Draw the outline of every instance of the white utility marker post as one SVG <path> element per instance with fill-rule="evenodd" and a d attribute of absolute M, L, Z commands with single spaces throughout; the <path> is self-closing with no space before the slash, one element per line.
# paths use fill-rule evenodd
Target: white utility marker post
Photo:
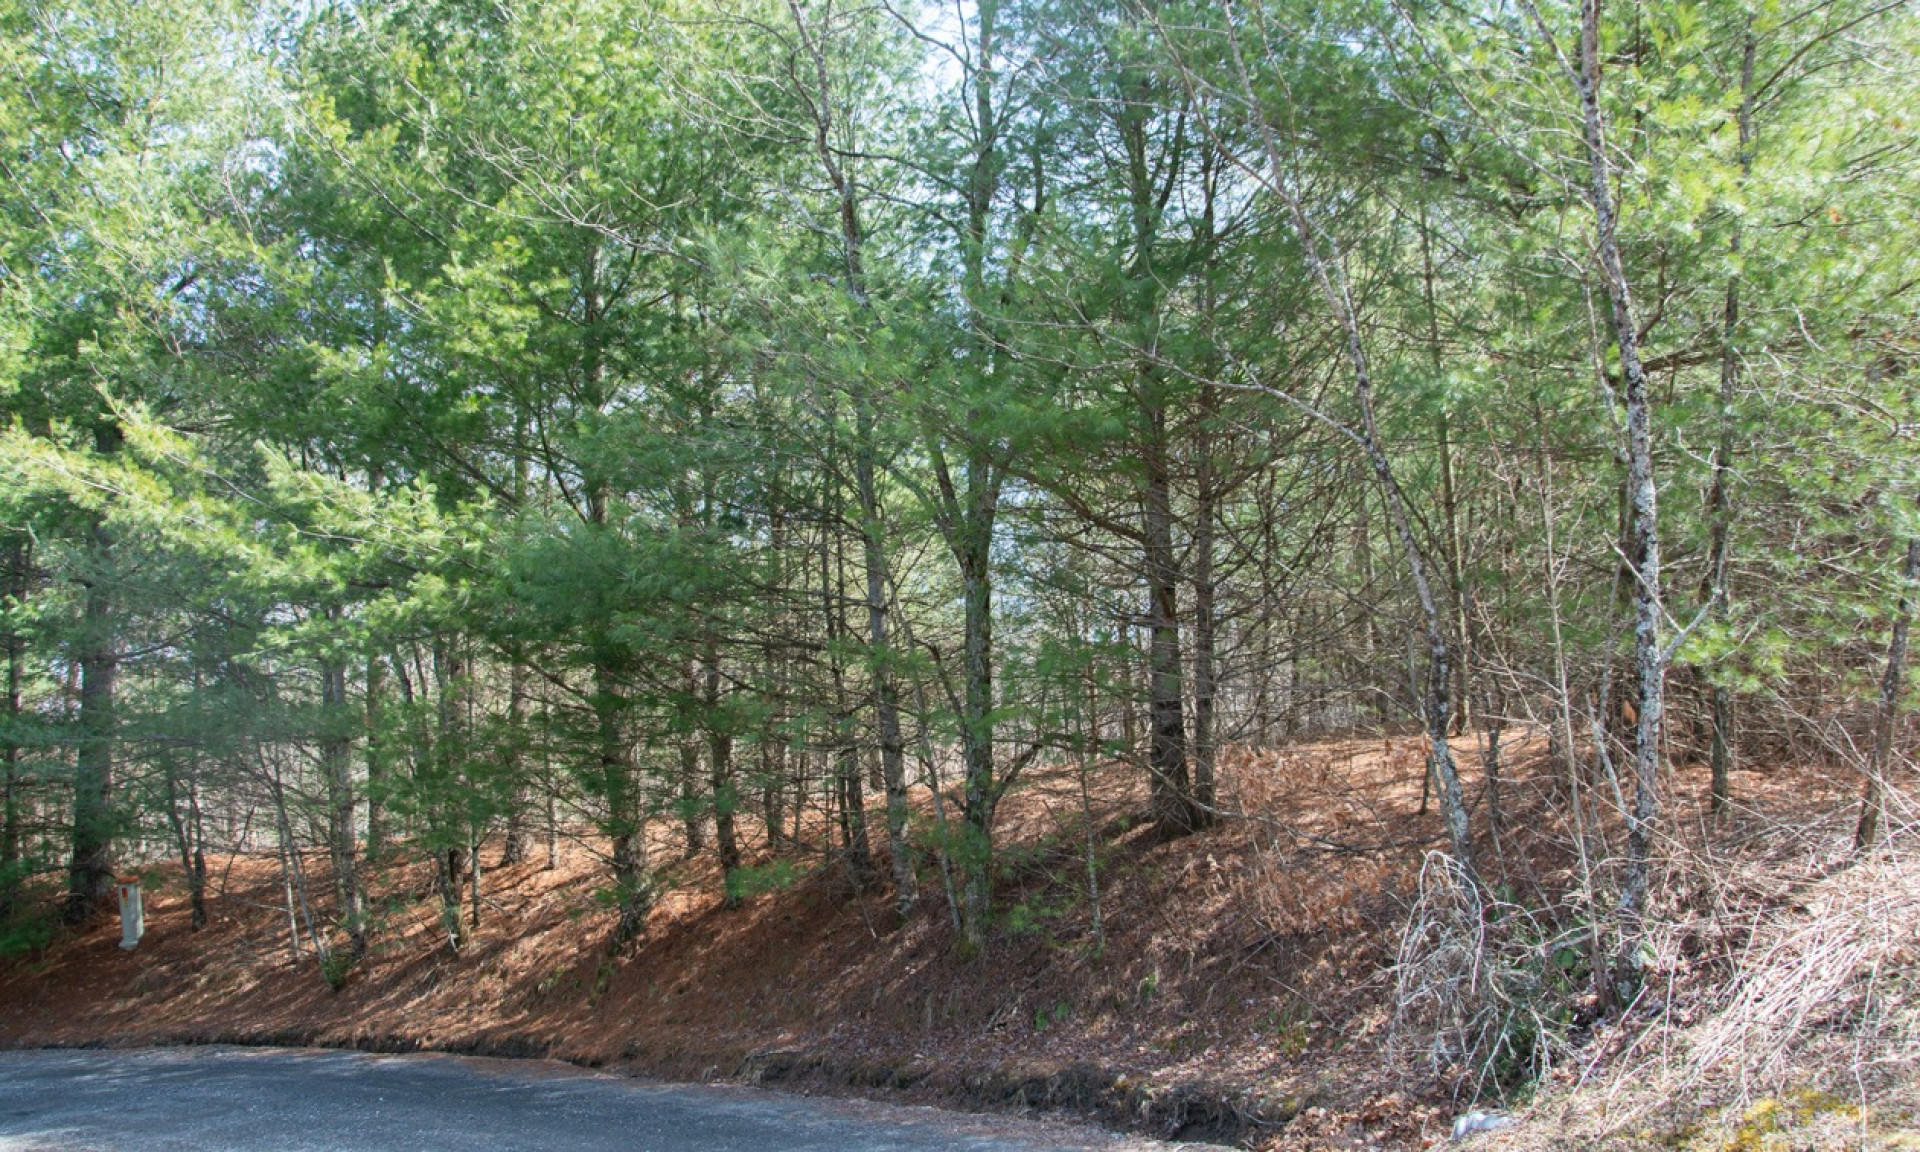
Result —
<path fill-rule="evenodd" d="M 144 920 L 141 885 L 137 877 L 127 876 L 119 878 L 118 890 L 119 896 L 120 916 L 123 932 L 120 949 L 131 950 L 137 946 L 144 932 Z"/>

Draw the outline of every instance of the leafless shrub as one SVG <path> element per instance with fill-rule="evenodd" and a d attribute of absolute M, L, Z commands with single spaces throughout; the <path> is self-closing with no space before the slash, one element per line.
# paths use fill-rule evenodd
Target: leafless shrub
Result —
<path fill-rule="evenodd" d="M 1395 1063 L 1450 1085 L 1456 1096 L 1482 1096 L 1545 1075 L 1565 1048 L 1572 985 L 1559 957 L 1570 955 L 1569 936 L 1551 931 L 1540 917 L 1514 904 L 1495 899 L 1446 854 L 1432 851 L 1426 857 L 1394 965 L 1395 997 L 1390 1054 Z"/>

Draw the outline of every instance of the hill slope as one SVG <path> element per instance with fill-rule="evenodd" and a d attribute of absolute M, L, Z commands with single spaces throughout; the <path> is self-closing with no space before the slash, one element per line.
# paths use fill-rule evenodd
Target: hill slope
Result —
<path fill-rule="evenodd" d="M 1123 765 L 1095 772 L 1083 805 L 1079 775 L 1065 768 L 1034 776 L 1004 809 L 1000 928 L 986 957 L 958 958 L 937 872 L 930 869 L 919 914 L 900 925 L 884 892 L 857 893 L 818 850 L 797 859 L 792 882 L 728 906 L 705 856 L 675 863 L 645 939 L 623 956 L 606 954 L 611 916 L 593 896 L 601 871 L 588 843 L 566 843 L 553 869 L 542 858 L 485 873 L 480 925 L 457 955 L 447 945 L 427 868 L 398 862 L 374 871 L 375 953 L 335 991 L 307 956 L 294 968 L 278 859 L 246 856 L 213 862 L 213 924 L 192 933 L 178 880 L 156 864 L 146 941 L 122 954 L 114 925 L 66 936 L 0 975 L 0 1040 L 8 1044 L 243 1042 L 547 1056 L 674 1079 L 730 1079 L 993 1108 L 1060 1108 L 1165 1136 L 1283 1146 L 1418 1146 L 1441 1136 L 1469 1095 L 1539 1075 L 1531 1123 L 1498 1135 L 1517 1144 L 1578 1130 L 1595 1139 L 1737 1139 L 1766 1100 L 1762 1135 L 1838 1126 L 1857 1137 L 1900 1128 L 1913 1103 L 1886 1087 L 1912 1071 L 1914 1029 L 1884 979 L 1866 990 L 1873 1021 L 1818 1020 L 1755 974 L 1790 961 L 1819 976 L 1826 1011 L 1842 1014 L 1865 969 L 1910 980 L 1920 903 L 1900 842 L 1868 870 L 1838 868 L 1846 789 L 1811 772 L 1735 778 L 1747 807 L 1709 828 L 1690 792 L 1673 798 L 1680 838 L 1658 940 L 1663 985 L 1611 1024 L 1570 980 L 1523 1005 L 1543 1026 L 1529 1039 L 1501 1014 L 1503 1050 L 1478 1050 L 1411 1006 L 1408 974 L 1433 971 L 1401 946 L 1420 896 L 1423 856 L 1443 835 L 1437 815 L 1421 815 L 1418 742 L 1373 739 L 1226 758 L 1229 819 L 1206 833 L 1161 843 L 1139 819 L 1145 791 Z M 1566 963 L 1564 942 L 1581 936 L 1580 864 L 1563 831 L 1554 769 L 1541 746 L 1526 746 L 1502 792 L 1502 830 L 1487 833 L 1483 855 L 1503 903 L 1486 912 L 1489 957 Z M 1760 1066 L 1737 1022 L 1851 1037 L 1855 1054 L 1769 1045 L 1768 1083 L 1729 1077 Z M 1523 893 L 1503 887 L 1507 875 L 1546 878 Z M 1090 853 L 1098 883 L 1098 930 L 1087 880 Z M 1853 910 L 1863 898 L 1880 902 L 1863 922 Z"/>

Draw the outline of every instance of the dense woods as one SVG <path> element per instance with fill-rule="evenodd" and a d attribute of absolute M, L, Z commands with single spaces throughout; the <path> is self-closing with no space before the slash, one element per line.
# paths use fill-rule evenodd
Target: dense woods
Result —
<path fill-rule="evenodd" d="M 1920 25 L 1899 1 L 978 0 L 946 7 L 849 0 L 412 0 L 402 4 L 0 0 L 0 537 L 7 686 L 0 903 L 12 952 L 102 912 L 117 866 L 170 861 L 203 917 L 209 854 L 278 853 L 295 957 L 343 981 L 379 942 L 367 869 L 430 860 L 449 950 L 487 916 L 487 870 L 579 844 L 597 854 L 615 953 L 645 934 L 666 851 L 714 857 L 730 903 L 825 869 L 907 917 L 947 919 L 963 954 L 994 949 L 996 810 L 1039 767 L 1124 765 L 1146 783 L 1155 834 L 1173 840 L 1243 816 L 1218 769 L 1224 754 L 1355 731 L 1419 736 L 1436 851 L 1462 884 L 1582 927 L 1581 984 L 1610 1011 L 1641 995 L 1673 826 L 1741 808 L 1734 770 L 1817 762 L 1850 782 L 1863 855 L 1914 821 L 1905 665 L 1920 544 L 1916 475 Z M 1556 888 L 1502 849 L 1513 748 L 1544 746 L 1577 882 Z M 1711 812 L 1675 812 L 1663 799 L 1679 775 L 1710 779 Z"/>

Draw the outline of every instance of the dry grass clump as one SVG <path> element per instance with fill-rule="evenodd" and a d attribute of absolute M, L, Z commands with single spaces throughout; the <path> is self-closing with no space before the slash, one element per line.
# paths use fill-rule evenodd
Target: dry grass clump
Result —
<path fill-rule="evenodd" d="M 1700 883 L 1719 886 L 1721 899 L 1695 922 L 1663 924 L 1662 965 L 1668 976 L 1627 1019 L 1612 1024 L 1590 1046 L 1578 1077 L 1569 1072 L 1531 1109 L 1532 1121 L 1512 1146 L 1633 1146 L 1738 1149 L 1902 1146 L 1920 1120 L 1920 851 L 1920 833 L 1907 827 L 1865 857 L 1849 855 L 1836 828 L 1807 871 L 1759 858 L 1716 861 L 1716 870 L 1745 866 L 1745 891 L 1729 895 L 1725 875 Z M 1681 938 L 1716 941 L 1720 956 L 1676 957 Z M 1670 888 L 1687 888 L 1686 877 L 1669 876 Z"/>
<path fill-rule="evenodd" d="M 1862 1086 L 1891 1074 L 1911 1074 L 1920 1055 L 1916 965 L 1920 960 L 1920 859 L 1909 836 L 1866 859 L 1812 885 L 1801 902 L 1773 913 L 1752 935 L 1737 962 L 1736 975 L 1720 1008 L 1692 1031 L 1682 1067 L 1692 1081 L 1736 1074 L 1745 1090 L 1775 1091 L 1807 1057 L 1844 1058 L 1849 1077 Z"/>
<path fill-rule="evenodd" d="M 1451 856 L 1437 851 L 1427 855 L 1393 966 L 1395 993 L 1390 1055 L 1394 1062 L 1416 1076 L 1446 1087 L 1459 1099 L 1495 1095 L 1548 1074 L 1565 1052 L 1582 955 L 1577 951 L 1578 931 L 1557 930 L 1521 906 L 1500 900 L 1472 880 Z"/>

